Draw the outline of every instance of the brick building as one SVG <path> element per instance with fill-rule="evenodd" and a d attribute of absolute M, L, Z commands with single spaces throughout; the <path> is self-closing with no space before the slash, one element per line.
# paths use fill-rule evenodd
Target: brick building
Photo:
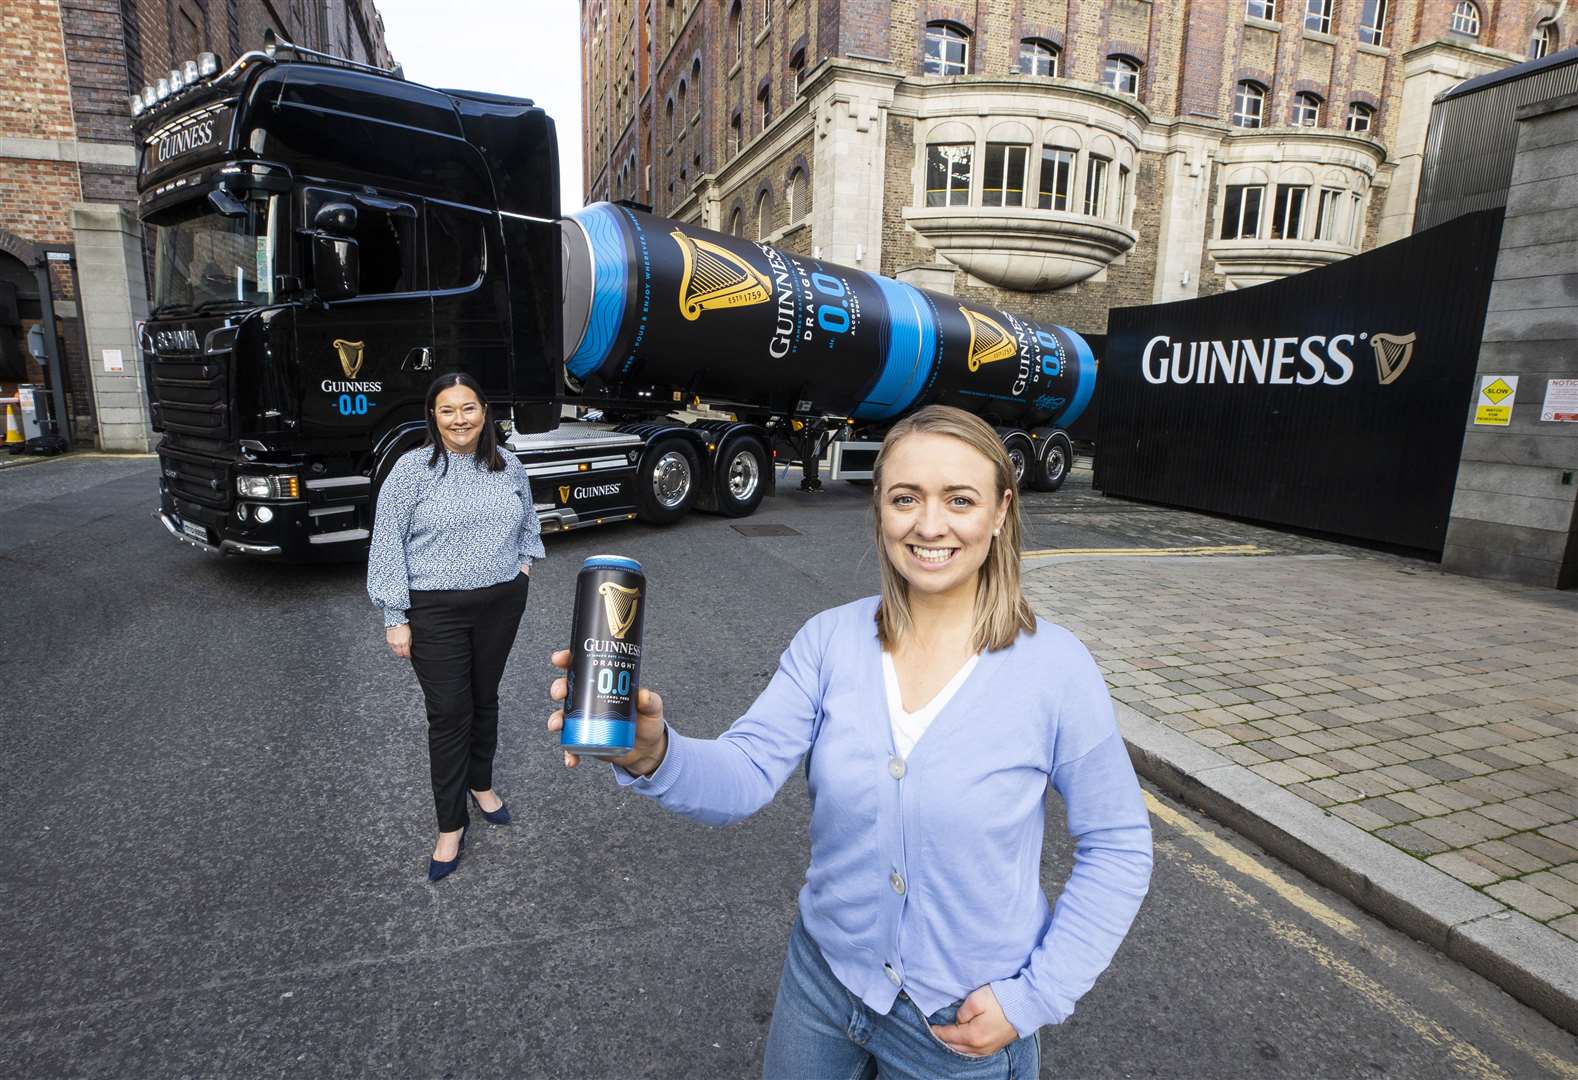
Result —
<path fill-rule="evenodd" d="M 36 325 L 54 328 L 53 341 L 45 340 L 46 365 L 63 367 L 62 396 L 76 438 L 112 448 L 147 448 L 150 437 L 135 356 L 121 350 L 119 374 L 97 348 L 94 364 L 88 361 L 93 339 L 130 340 L 132 320 L 147 308 L 139 232 L 134 223 L 136 151 L 129 125 L 129 96 L 186 60 L 212 51 L 226 67 L 247 49 L 260 48 L 266 28 L 300 44 L 356 60 L 390 66 L 382 22 L 371 0 L 9 0 L 0 7 L 0 84 L 6 88 L 6 108 L 0 111 L 0 399 L 19 382 L 44 382 L 46 375 L 27 349 L 27 332 Z M 120 332 L 96 335 L 94 325 Z"/>
<path fill-rule="evenodd" d="M 590 0 L 582 0 L 585 196 L 646 202 L 657 212 L 1085 330 L 1103 332 L 1109 307 L 1186 298 L 1294 274 L 1409 234 L 1432 98 L 1461 80 L 1569 46 L 1578 34 L 1578 8 L 1548 0 Z"/>

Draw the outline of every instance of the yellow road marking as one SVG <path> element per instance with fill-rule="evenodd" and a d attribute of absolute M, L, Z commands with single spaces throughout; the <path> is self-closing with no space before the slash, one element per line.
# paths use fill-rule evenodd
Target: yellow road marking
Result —
<path fill-rule="evenodd" d="M 1081 556 L 1133 557 L 1182 556 L 1253 556 L 1274 554 L 1273 550 L 1253 544 L 1157 548 L 1060 548 L 1031 550 L 1022 553 L 1023 559 Z"/>
<path fill-rule="evenodd" d="M 1463 1068 L 1480 1077 L 1501 1077 L 1507 1075 L 1477 1048 L 1461 1041 L 1348 962 L 1333 955 L 1317 939 L 1266 911 L 1252 896 L 1214 870 L 1193 861 L 1188 854 L 1166 840 L 1156 846 L 1181 857 L 1192 875 L 1224 891 L 1235 905 L 1252 911 L 1269 924 L 1275 935 L 1300 948 L 1373 1003 L 1431 1043 L 1444 1046 Z M 1184 837 L 1236 871 L 1269 888 L 1291 904 L 1348 939 L 1364 946 L 1390 965 L 1394 954 L 1381 943 L 1365 939 L 1362 927 L 1242 851 L 1159 800 L 1148 791 L 1143 793 L 1150 812 Z M 1536 1061 L 1553 1076 L 1578 1080 L 1578 1065 L 1533 1044 L 1506 1027 L 1502 1020 L 1460 997 L 1456 1003 L 1495 1030 L 1499 1037 Z M 1432 980 L 1443 993 L 1456 997 L 1455 989 L 1436 980 Z"/>

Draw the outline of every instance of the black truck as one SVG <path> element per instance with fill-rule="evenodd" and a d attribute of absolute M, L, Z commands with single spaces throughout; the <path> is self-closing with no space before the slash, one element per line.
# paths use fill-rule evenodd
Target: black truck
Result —
<path fill-rule="evenodd" d="M 696 508 L 743 517 L 774 489 L 776 447 L 802 460 L 810 488 L 829 442 L 836 476 L 868 477 L 871 442 L 894 417 L 931 400 L 961 404 L 994 420 L 1028 483 L 1055 488 L 1073 460 L 1064 427 L 1089 403 L 1095 364 L 1079 335 L 763 245 L 603 203 L 562 217 L 554 121 L 527 99 L 419 86 L 401 77 L 273 40 L 223 70 L 212 53 L 190 61 L 132 99 L 140 216 L 152 239 L 153 311 L 139 333 L 161 465 L 161 521 L 174 536 L 209 551 L 309 561 L 365 554 L 379 484 L 397 457 L 423 440 L 422 393 L 436 373 L 463 369 L 478 378 L 514 452 L 528 469 L 545 531 L 637 518 L 663 523 Z"/>

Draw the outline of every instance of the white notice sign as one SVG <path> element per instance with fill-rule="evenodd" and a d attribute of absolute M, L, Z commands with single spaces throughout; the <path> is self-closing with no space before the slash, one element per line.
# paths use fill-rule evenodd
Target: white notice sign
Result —
<path fill-rule="evenodd" d="M 1578 422 L 1578 379 L 1550 379 L 1547 383 L 1545 396 L 1540 419 L 1544 421 L 1569 422 Z"/>
<path fill-rule="evenodd" d="M 124 371 L 123 352 L 118 349 L 103 349 L 102 354 L 104 369 L 106 373 L 116 373 Z"/>

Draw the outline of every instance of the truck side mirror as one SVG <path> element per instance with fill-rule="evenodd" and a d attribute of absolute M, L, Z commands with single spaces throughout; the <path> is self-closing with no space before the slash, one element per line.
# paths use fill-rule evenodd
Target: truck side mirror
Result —
<path fill-rule="evenodd" d="M 359 244 L 355 241 L 317 232 L 312 238 L 313 284 L 318 297 L 326 302 L 354 298 L 359 292 Z"/>
<path fill-rule="evenodd" d="M 314 215 L 314 229 L 319 232 L 328 233 L 338 237 L 349 237 L 355 233 L 358 221 L 358 211 L 356 205 L 346 202 L 330 202 L 321 206 Z"/>

